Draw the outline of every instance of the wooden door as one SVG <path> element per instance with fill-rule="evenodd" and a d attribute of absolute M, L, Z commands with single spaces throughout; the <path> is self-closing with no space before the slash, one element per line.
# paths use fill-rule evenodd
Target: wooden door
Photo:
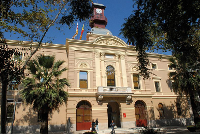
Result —
<path fill-rule="evenodd" d="M 146 111 L 144 104 L 136 104 L 135 106 L 135 110 L 136 122 L 136 126 L 139 127 L 146 127 L 147 126 Z"/>
<path fill-rule="evenodd" d="M 91 108 L 83 108 L 79 107 L 81 108 L 77 108 L 77 117 L 76 115 L 77 119 L 76 130 L 90 130 L 91 126 Z"/>

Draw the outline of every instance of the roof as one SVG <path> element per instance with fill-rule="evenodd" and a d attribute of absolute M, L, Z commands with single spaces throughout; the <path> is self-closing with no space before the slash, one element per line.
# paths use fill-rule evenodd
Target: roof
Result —
<path fill-rule="evenodd" d="M 97 3 L 93 3 L 94 6 L 101 7 L 105 8 L 106 7 L 102 4 Z"/>

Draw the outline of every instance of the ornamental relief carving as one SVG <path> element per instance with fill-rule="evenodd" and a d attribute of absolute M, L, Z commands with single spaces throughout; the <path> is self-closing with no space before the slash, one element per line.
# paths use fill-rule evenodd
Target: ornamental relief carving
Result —
<path fill-rule="evenodd" d="M 81 63 L 79 67 L 80 68 L 88 68 L 87 64 L 85 63 Z"/>
<path fill-rule="evenodd" d="M 120 57 L 123 61 L 125 59 L 125 55 L 121 54 L 123 55 L 120 55 Z"/>
<path fill-rule="evenodd" d="M 79 60 L 75 61 L 75 67 L 78 68 L 91 68 L 92 66 L 92 61 L 84 60 Z"/>
<path fill-rule="evenodd" d="M 99 52 L 95 52 L 95 58 L 100 58 L 100 53 Z"/>
<path fill-rule="evenodd" d="M 137 64 L 128 64 L 129 71 L 132 71 L 130 72 L 134 71 L 133 72 L 136 71 L 137 71 Z"/>
<path fill-rule="evenodd" d="M 121 43 L 114 39 L 103 39 L 105 40 L 100 40 L 96 42 L 98 44 L 112 46 L 125 46 L 125 45 Z"/>

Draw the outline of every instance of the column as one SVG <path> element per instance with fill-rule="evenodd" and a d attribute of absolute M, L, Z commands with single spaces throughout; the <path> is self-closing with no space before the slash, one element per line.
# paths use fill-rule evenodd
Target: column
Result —
<path fill-rule="evenodd" d="M 106 83 L 106 75 L 105 71 L 106 69 L 104 65 L 104 59 L 105 53 L 101 53 L 101 86 L 107 86 Z"/>
<path fill-rule="evenodd" d="M 117 53 L 115 56 L 116 62 L 115 75 L 116 87 L 121 87 L 120 76 L 120 71 L 119 60 L 119 56 Z"/>
<path fill-rule="evenodd" d="M 77 81 L 75 89 L 76 87 L 76 89 L 79 88 L 80 81 L 79 80 L 79 75 L 80 71 L 77 71 Z"/>
<path fill-rule="evenodd" d="M 95 65 L 96 71 L 95 69 L 96 73 L 96 87 L 101 86 L 101 79 L 100 66 L 100 54 L 101 53 L 97 52 L 95 54 Z"/>
<path fill-rule="evenodd" d="M 122 86 L 124 87 L 128 87 L 127 83 L 127 79 L 126 68 L 125 59 L 125 55 L 120 55 L 121 65 L 122 81 Z"/>

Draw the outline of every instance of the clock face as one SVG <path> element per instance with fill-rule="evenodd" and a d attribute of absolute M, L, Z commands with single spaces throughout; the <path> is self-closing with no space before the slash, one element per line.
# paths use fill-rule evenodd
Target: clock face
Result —
<path fill-rule="evenodd" d="M 102 13 L 102 9 L 97 8 L 96 11 L 96 13 L 101 14 Z"/>

